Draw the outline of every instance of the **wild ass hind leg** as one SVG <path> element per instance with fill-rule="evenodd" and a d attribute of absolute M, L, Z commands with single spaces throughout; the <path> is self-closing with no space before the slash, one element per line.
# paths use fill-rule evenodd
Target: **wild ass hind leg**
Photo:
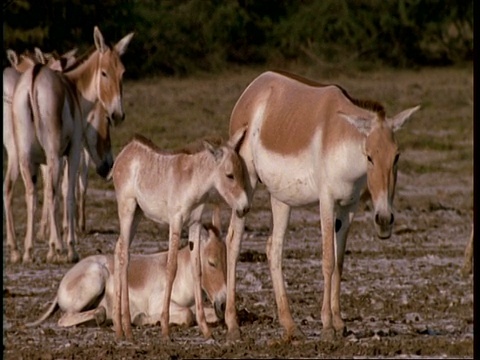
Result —
<path fill-rule="evenodd" d="M 75 313 L 64 313 L 58 321 L 58 326 L 63 327 L 69 327 L 77 325 L 85 324 L 94 321 L 97 326 L 103 325 L 106 321 L 106 310 L 104 306 L 99 306 L 99 307 L 91 310 Z"/>
<path fill-rule="evenodd" d="M 66 210 L 68 221 L 66 237 L 67 253 L 67 260 L 72 263 L 78 262 L 79 256 L 75 248 L 76 242 L 76 204 L 75 191 L 78 173 L 79 158 L 80 150 L 80 144 L 72 145 L 67 161 L 63 164 L 68 174 L 68 184 L 66 202 Z M 65 232 L 63 236 L 65 239 Z"/>
<path fill-rule="evenodd" d="M 20 170 L 25 188 L 25 197 L 27 212 L 27 225 L 24 244 L 24 253 L 22 259 L 23 263 L 30 263 L 34 261 L 33 254 L 33 242 L 34 220 L 34 216 L 36 208 L 37 200 L 36 186 L 38 165 L 32 164 L 31 160 L 27 158 L 23 158 L 20 162 Z"/>
<path fill-rule="evenodd" d="M 59 225 L 59 199 L 60 193 L 59 188 L 61 164 L 62 163 L 59 159 L 52 156 L 51 158 L 47 160 L 47 167 L 44 188 L 46 194 L 45 199 L 48 210 L 48 217 L 50 225 L 49 247 L 49 251 L 47 255 L 47 262 L 65 262 L 66 258 L 64 251 L 63 244 L 61 240 Z"/>
<path fill-rule="evenodd" d="M 4 180 L 3 192 L 6 223 L 7 245 L 9 250 L 10 260 L 11 263 L 16 263 L 20 262 L 21 258 L 20 252 L 18 248 L 16 239 L 12 205 L 14 186 L 18 178 L 19 173 L 18 160 L 16 153 L 14 154 L 8 153 L 7 168 Z"/>
<path fill-rule="evenodd" d="M 45 187 L 47 176 L 48 176 L 47 171 L 47 166 L 43 163 L 40 167 L 42 175 L 44 189 L 43 193 L 43 197 L 41 217 L 39 228 L 37 232 L 37 238 L 42 241 L 47 241 L 49 234 L 48 228 L 49 222 L 47 201 Z"/>
<path fill-rule="evenodd" d="M 283 339 L 288 342 L 305 338 L 305 336 L 295 323 L 292 317 L 285 288 L 282 266 L 283 245 L 286 231 L 290 215 L 291 208 L 286 204 L 278 200 L 271 196 L 271 201 L 273 224 L 272 233 L 267 242 L 266 250 L 276 301 L 279 320 L 285 331 Z"/>
<path fill-rule="evenodd" d="M 334 244 L 335 254 L 335 263 L 332 278 L 331 307 L 333 326 L 337 336 L 343 336 L 346 330 L 345 324 L 341 317 L 340 302 L 341 278 L 343 271 L 344 257 L 346 245 L 346 242 L 350 226 L 354 216 L 355 205 L 348 207 L 344 207 L 338 210 L 334 228 L 335 232 L 334 238 L 335 240 Z"/>

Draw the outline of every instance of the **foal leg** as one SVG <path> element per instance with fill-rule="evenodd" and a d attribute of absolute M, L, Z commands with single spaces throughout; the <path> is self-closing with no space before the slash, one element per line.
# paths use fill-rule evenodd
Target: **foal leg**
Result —
<path fill-rule="evenodd" d="M 169 331 L 169 307 L 171 299 L 171 295 L 173 284 L 177 269 L 177 259 L 179 242 L 181 234 L 182 222 L 182 218 L 178 217 L 170 220 L 169 233 L 169 244 L 167 262 L 167 278 L 164 295 L 163 306 L 161 312 L 161 317 L 162 337 L 166 340 L 170 340 Z"/>
<path fill-rule="evenodd" d="M 284 340 L 290 341 L 296 338 L 303 338 L 304 335 L 294 322 L 291 313 L 286 292 L 285 287 L 282 269 L 283 245 L 286 231 L 290 214 L 290 206 L 278 200 L 271 196 L 271 201 L 273 221 L 272 235 L 268 238 L 266 250 L 275 296 L 278 312 L 279 320 L 285 331 Z"/>
<path fill-rule="evenodd" d="M 131 318 L 129 304 L 128 281 L 129 247 L 135 233 L 140 217 L 140 212 L 135 198 L 122 198 L 118 189 L 117 194 L 118 212 L 120 224 L 120 235 L 115 246 L 114 259 L 114 294 L 112 312 L 112 320 L 117 339 L 121 339 L 124 334 L 127 340 L 133 340 L 131 324 Z"/>

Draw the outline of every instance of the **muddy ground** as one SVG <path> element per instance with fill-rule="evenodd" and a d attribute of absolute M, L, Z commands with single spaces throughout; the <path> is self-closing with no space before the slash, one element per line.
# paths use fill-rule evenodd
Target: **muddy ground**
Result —
<path fill-rule="evenodd" d="M 374 235 L 370 203 L 361 204 L 349 236 L 341 293 L 342 314 L 347 326 L 345 336 L 334 341 L 323 341 L 321 337 L 322 326 L 320 316 L 323 283 L 321 267 L 321 242 L 318 210 L 316 206 L 293 209 L 285 245 L 283 269 L 294 319 L 306 336 L 305 340 L 292 343 L 281 343 L 282 329 L 278 321 L 272 286 L 265 254 L 266 239 L 269 233 L 270 216 L 268 196 L 263 186 L 258 188 L 247 224 L 238 266 L 237 307 L 243 339 L 235 344 L 226 344 L 226 326 L 221 323 L 213 325 L 215 343 L 205 343 L 197 326 L 190 328 L 173 327 L 171 334 L 173 342 L 167 344 L 160 341 L 160 326 L 134 328 L 134 342 L 116 342 L 111 327 L 82 326 L 64 329 L 57 326 L 58 312 L 38 328 L 28 329 L 22 325 L 39 317 L 54 296 L 60 280 L 71 264 L 46 264 L 47 243 L 35 242 L 36 263 L 28 265 L 4 263 L 3 284 L 4 311 L 3 322 L 4 357 L 8 359 L 170 359 L 203 358 L 473 358 L 473 275 L 463 276 L 460 270 L 463 264 L 465 247 L 472 228 L 473 208 L 473 161 L 471 156 L 460 162 L 437 167 L 435 171 L 424 171 L 417 167 L 404 172 L 400 163 L 396 199 L 396 222 L 392 239 L 379 241 Z M 79 238 L 78 251 L 82 257 L 99 253 L 112 253 L 118 234 L 118 224 L 113 184 L 94 180 L 89 187 L 87 233 Z M 149 253 L 166 249 L 168 228 L 143 219 L 131 248 L 132 253 Z M 402 160 L 417 164 L 446 162 L 455 149 L 473 148 L 473 138 L 467 134 L 449 151 L 403 149 Z M 25 223 L 23 187 L 18 185 L 14 202 L 17 222 L 17 236 L 23 238 Z M 226 206 L 221 210 L 224 234 L 228 225 L 229 212 Z M 407 130 L 415 134 L 413 119 Z M 435 131 L 427 127 L 417 131 Z M 4 261 L 6 248 L 4 239 Z"/>

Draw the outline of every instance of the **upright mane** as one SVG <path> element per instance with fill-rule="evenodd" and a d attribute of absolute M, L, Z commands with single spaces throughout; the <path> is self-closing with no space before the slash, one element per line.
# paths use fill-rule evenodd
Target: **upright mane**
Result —
<path fill-rule="evenodd" d="M 205 137 L 206 138 L 196 140 L 180 148 L 172 149 L 163 149 L 144 136 L 140 134 L 136 133 L 133 137 L 132 141 L 136 141 L 150 148 L 156 152 L 160 154 L 185 154 L 189 155 L 198 153 L 206 149 L 203 144 L 203 140 L 207 141 L 216 146 L 218 146 L 223 143 L 222 138 L 213 136 Z"/>
<path fill-rule="evenodd" d="M 340 89 L 345 96 L 355 105 L 364 109 L 372 111 L 378 114 L 380 119 L 385 118 L 386 113 L 383 105 L 378 102 L 374 100 L 366 99 L 358 99 L 351 97 L 345 89 L 340 86 L 336 84 L 323 84 L 315 81 L 286 71 L 280 70 L 274 70 L 274 72 L 300 82 L 307 85 L 314 87 L 323 87 L 333 85 Z"/>
<path fill-rule="evenodd" d="M 73 70 L 77 68 L 89 59 L 92 54 L 96 51 L 96 47 L 95 46 L 91 46 L 88 50 L 77 58 L 76 61 L 65 69 L 64 72 L 68 72 Z"/>

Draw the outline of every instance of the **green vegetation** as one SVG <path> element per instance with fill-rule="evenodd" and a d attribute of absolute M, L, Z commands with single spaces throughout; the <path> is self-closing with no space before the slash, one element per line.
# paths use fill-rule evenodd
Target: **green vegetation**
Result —
<path fill-rule="evenodd" d="M 395 1 L 373 0 L 123 0 L 47 0 L 43 1 L 25 0 L 10 0 L 3 4 L 4 30 L 4 50 L 10 48 L 20 51 L 38 46 L 45 51 L 67 51 L 74 47 L 85 49 L 91 46 L 93 26 L 98 25 L 107 38 L 115 41 L 128 32 L 135 31 L 136 35 L 124 59 L 130 79 L 155 75 L 184 75 L 205 71 L 212 72 L 226 69 L 233 64 L 282 66 L 287 63 L 312 63 L 327 68 L 333 65 L 341 70 L 353 67 L 367 69 L 382 65 L 397 67 L 414 67 L 428 65 L 444 65 L 473 60 L 473 1 L 459 1 L 403 0 Z"/>

